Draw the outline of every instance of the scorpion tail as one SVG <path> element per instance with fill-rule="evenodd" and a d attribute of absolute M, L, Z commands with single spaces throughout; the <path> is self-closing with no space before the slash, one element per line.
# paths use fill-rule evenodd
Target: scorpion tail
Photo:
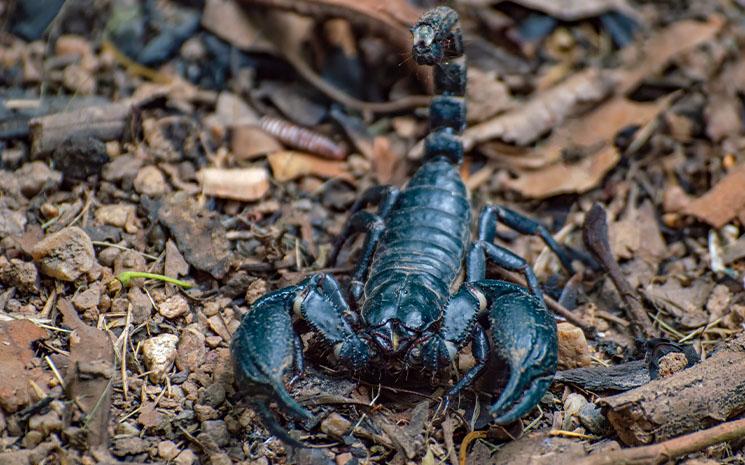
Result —
<path fill-rule="evenodd" d="M 510 424 L 530 411 L 542 398 L 550 386 L 557 368 L 558 354 L 558 345 L 555 321 L 542 302 L 535 297 L 526 293 L 511 292 L 502 295 L 491 301 L 489 316 L 492 336 L 496 352 L 509 366 L 509 379 L 495 404 L 489 408 L 496 424 Z M 490 281 L 479 281 L 480 286 L 483 290 Z"/>

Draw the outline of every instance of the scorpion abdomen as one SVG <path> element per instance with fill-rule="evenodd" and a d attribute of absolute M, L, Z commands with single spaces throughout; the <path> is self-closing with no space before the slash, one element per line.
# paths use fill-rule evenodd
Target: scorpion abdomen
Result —
<path fill-rule="evenodd" d="M 449 299 L 452 284 L 458 276 L 469 241 L 471 212 L 466 189 L 458 172 L 458 168 L 444 158 L 432 160 L 420 168 L 400 195 L 394 207 L 386 218 L 386 229 L 374 255 L 369 278 L 365 287 L 365 302 L 363 306 L 363 314 L 369 323 L 384 322 L 389 314 L 381 309 L 394 302 L 402 315 L 408 305 L 419 307 L 423 313 L 422 324 L 432 323 L 440 318 L 442 309 Z M 413 302 L 414 296 L 423 302 Z M 418 289 L 415 293 L 412 286 Z"/>

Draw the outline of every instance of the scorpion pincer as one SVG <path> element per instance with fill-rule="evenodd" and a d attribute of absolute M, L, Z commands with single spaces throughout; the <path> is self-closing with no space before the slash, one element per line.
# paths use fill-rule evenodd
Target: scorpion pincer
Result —
<path fill-rule="evenodd" d="M 303 346 L 293 324 L 301 319 L 331 347 L 339 363 L 356 370 L 388 365 L 392 359 L 435 372 L 450 366 L 458 351 L 469 344 L 476 363 L 445 395 L 446 405 L 483 373 L 492 355 L 502 360 L 510 368 L 508 381 L 489 410 L 496 424 L 509 424 L 531 410 L 548 390 L 557 368 L 557 334 L 555 320 L 546 308 L 537 279 L 527 261 L 495 243 L 498 222 L 520 233 L 540 236 L 567 269 L 571 270 L 570 250 L 559 246 L 544 226 L 509 209 L 494 205 L 484 206 L 478 217 L 477 238 L 471 242 L 471 205 L 458 168 L 463 158 L 463 145 L 460 136 L 466 124 L 465 100 L 466 72 L 458 14 L 447 6 L 426 11 L 413 28 L 413 56 L 419 64 L 433 65 L 436 94 L 430 106 L 430 132 L 425 141 L 425 161 L 403 190 L 390 186 L 376 186 L 366 191 L 354 204 L 331 257 L 332 264 L 345 241 L 360 232 L 366 236 L 346 294 L 332 274 L 317 273 L 295 285 L 271 292 L 258 299 L 243 319 L 231 345 L 238 386 L 251 402 L 271 433 L 292 444 L 302 445 L 287 433 L 267 405 L 274 400 L 282 413 L 307 421 L 314 416 L 290 396 L 285 386 L 285 376 L 303 373 Z M 528 287 L 485 278 L 487 260 L 506 269 L 522 273 Z M 465 262 L 465 281 L 451 295 L 451 291 Z M 377 205 L 376 214 L 365 209 Z"/>

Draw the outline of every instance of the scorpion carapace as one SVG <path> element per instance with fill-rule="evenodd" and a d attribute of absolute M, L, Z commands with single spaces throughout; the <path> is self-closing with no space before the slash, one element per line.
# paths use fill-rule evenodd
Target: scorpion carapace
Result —
<path fill-rule="evenodd" d="M 425 143 L 425 161 L 402 191 L 392 186 L 377 186 L 368 190 L 353 204 L 351 214 L 337 241 L 331 258 L 332 264 L 345 241 L 358 233 L 366 236 L 346 294 L 332 275 L 318 272 L 294 286 L 271 292 L 258 299 L 243 319 L 231 346 L 238 382 L 272 433 L 297 446 L 267 406 L 274 400 L 282 412 L 305 421 L 314 416 L 287 393 L 284 376 L 294 373 L 297 377 L 303 372 L 303 346 L 293 324 L 301 319 L 329 345 L 340 363 L 358 371 L 402 361 L 405 366 L 421 366 L 434 372 L 450 366 L 458 351 L 470 343 L 476 363 L 445 395 L 445 406 L 482 374 L 493 353 L 509 367 L 509 379 L 489 410 L 496 424 L 510 424 L 532 409 L 544 395 L 554 376 L 557 364 L 556 322 L 546 309 L 535 274 L 525 260 L 494 243 L 498 221 L 520 233 L 540 236 L 558 256 L 565 267 L 571 269 L 570 253 L 557 244 L 543 225 L 505 208 L 489 204 L 480 211 L 476 240 L 470 240 L 471 205 L 458 169 L 464 155 L 460 135 L 466 124 L 464 100 L 466 73 L 458 14 L 448 7 L 439 7 L 426 12 L 413 28 L 413 55 L 418 63 L 433 65 L 436 92 L 430 107 L 430 132 Z M 487 259 L 501 267 L 524 274 L 528 288 L 503 281 L 484 279 Z M 451 293 L 465 262 L 465 283 Z M 377 206 L 375 214 L 365 208 Z"/>

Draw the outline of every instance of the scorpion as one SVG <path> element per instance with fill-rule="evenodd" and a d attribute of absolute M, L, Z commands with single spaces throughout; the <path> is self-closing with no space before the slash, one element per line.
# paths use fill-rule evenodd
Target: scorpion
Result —
<path fill-rule="evenodd" d="M 313 421 L 314 415 L 290 396 L 285 385 L 285 376 L 304 374 L 303 344 L 295 328 L 300 320 L 330 348 L 339 363 L 357 370 L 399 362 L 410 368 L 417 366 L 434 373 L 451 366 L 458 352 L 469 344 L 476 363 L 444 394 L 444 408 L 483 373 L 494 355 L 508 367 L 509 378 L 489 411 L 495 425 L 508 425 L 532 410 L 549 388 L 557 368 L 558 348 L 556 322 L 546 307 L 538 280 L 526 260 L 495 243 L 498 222 L 521 234 L 540 236 L 568 270 L 572 269 L 570 249 L 560 246 L 541 223 L 499 205 L 486 205 L 478 215 L 477 238 L 471 242 L 472 211 L 467 190 L 458 170 L 465 153 L 460 135 L 466 126 L 466 68 L 458 13 L 447 7 L 438 7 L 425 12 L 413 27 L 413 56 L 418 64 L 433 66 L 435 94 L 430 104 L 430 133 L 425 139 L 425 160 L 404 189 L 380 185 L 366 190 L 351 207 L 350 215 L 336 241 L 329 261 L 334 264 L 342 246 L 354 235 L 366 235 L 346 295 L 336 278 L 328 273 L 315 273 L 297 284 L 270 292 L 257 299 L 243 318 L 232 340 L 231 349 L 238 387 L 251 398 L 254 408 L 269 431 L 290 445 L 304 446 L 284 429 L 268 405 L 273 400 L 281 412 L 302 421 Z M 527 287 L 485 277 L 487 261 L 524 276 Z M 464 262 L 465 278 L 456 289 Z M 375 214 L 367 208 L 377 207 Z"/>

